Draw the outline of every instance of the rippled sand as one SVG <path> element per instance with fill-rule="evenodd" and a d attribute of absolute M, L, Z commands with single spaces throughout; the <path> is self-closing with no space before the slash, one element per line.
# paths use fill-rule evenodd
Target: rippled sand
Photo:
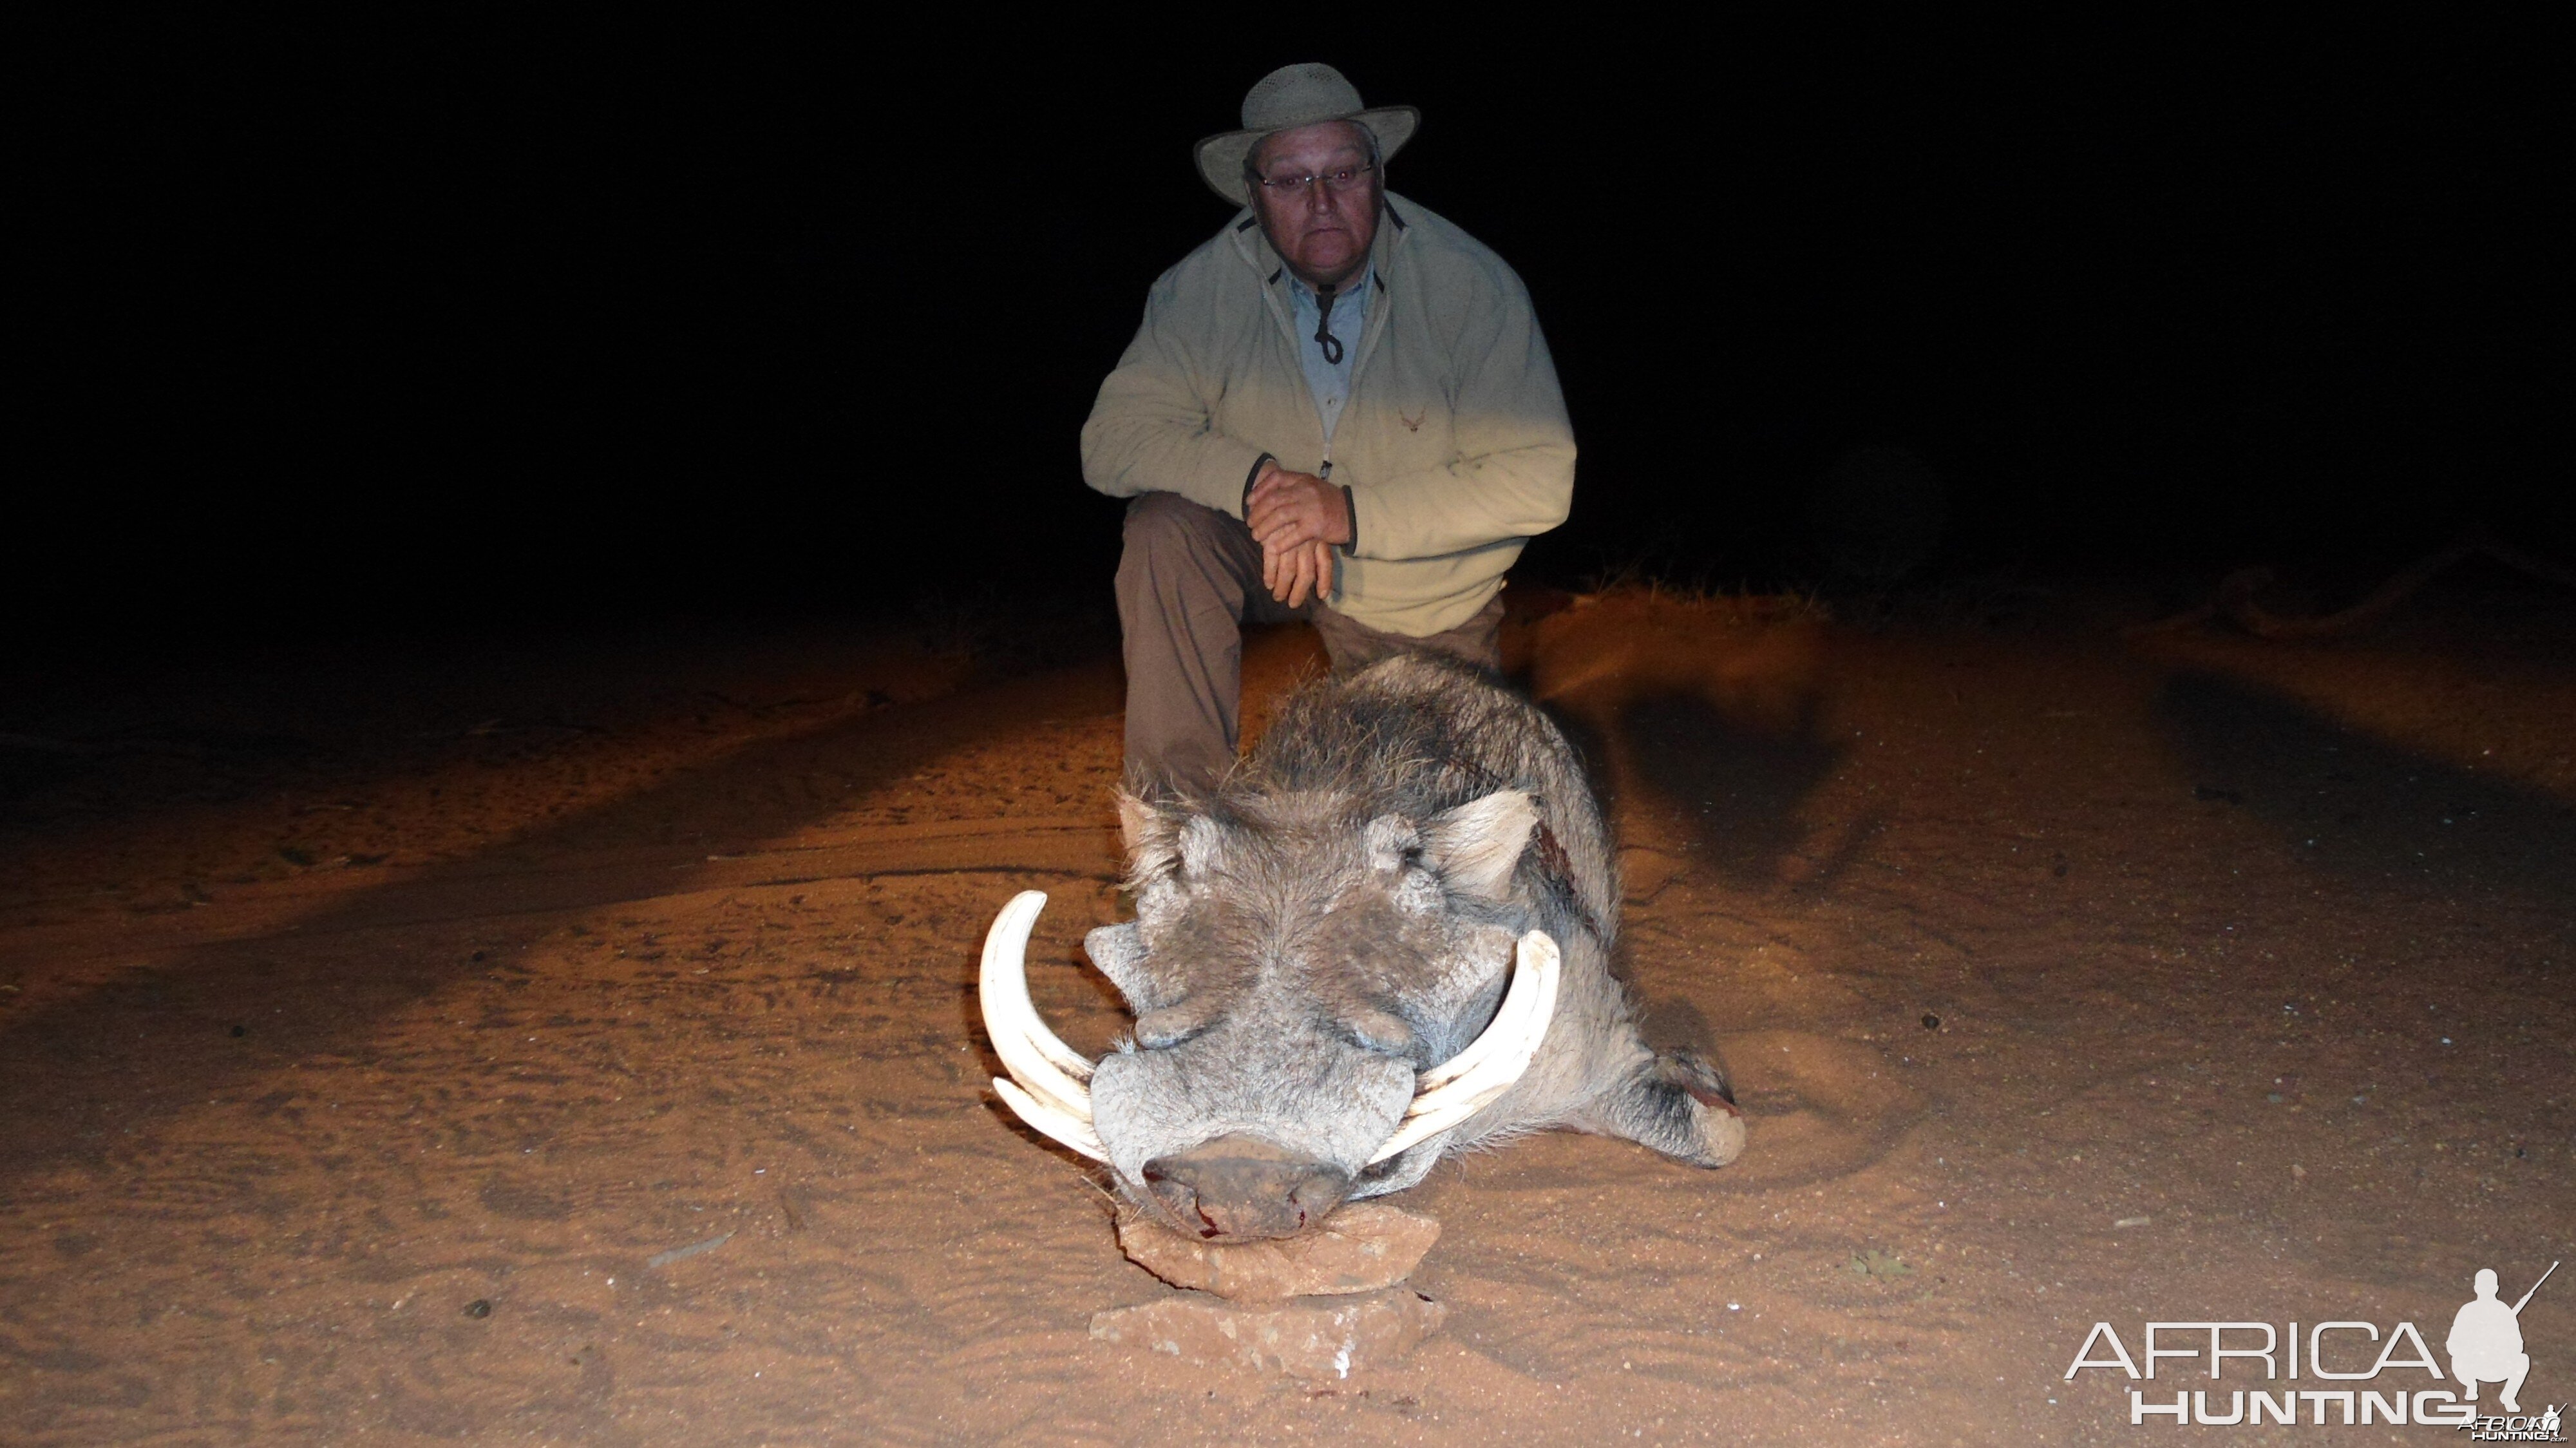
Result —
<path fill-rule="evenodd" d="M 1516 621 L 1515 659 L 1602 764 L 1625 849 L 1628 971 L 1658 1040 L 1715 1042 L 1754 1121 L 1741 1162 L 1703 1174 L 1614 1141 L 1551 1134 L 1447 1164 L 1402 1201 L 1445 1227 L 1412 1284 L 1450 1307 L 1447 1329 L 1408 1360 L 1325 1385 L 1192 1368 L 1091 1341 L 1089 1315 L 1167 1291 L 1120 1256 L 1094 1179 L 996 1107 L 970 986 L 983 926 L 1016 889 L 1053 894 L 1030 953 L 1033 993 L 1075 1046 L 1098 1050 L 1125 1019 L 1077 951 L 1083 930 L 1114 918 L 1115 660 L 990 682 L 957 659 L 847 638 L 732 639 L 386 664 L 350 673 L 313 661 L 24 708 L 18 772 L 0 845 L 0 1438 L 31 1443 L 1603 1442 L 2071 1442 L 2129 1434 L 2124 1378 L 2061 1376 L 2093 1321 L 2221 1319 L 2446 1323 L 2481 1265 L 2518 1285 L 2575 1248 L 2576 680 L 2564 617 L 2504 627 L 2463 599 L 2438 599 L 2373 641 L 2301 650 L 2202 633 L 2123 643 L 2110 603 L 2073 596 L 2001 630 L 1963 616 L 1867 632 L 1746 605 L 1621 596 Z M 2531 1404 L 2576 1398 L 2576 1289 L 2533 1301 Z M 1266 700 L 1320 661 L 1302 634 L 1256 638 L 1248 687 Z"/>

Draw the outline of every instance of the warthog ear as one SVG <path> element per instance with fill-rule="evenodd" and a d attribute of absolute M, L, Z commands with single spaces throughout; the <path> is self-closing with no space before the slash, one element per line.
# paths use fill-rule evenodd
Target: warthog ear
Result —
<path fill-rule="evenodd" d="M 1122 842 L 1127 854 L 1131 879 L 1141 881 L 1169 873 L 1177 861 L 1177 821 L 1169 814 L 1122 788 L 1115 795 L 1121 826 Z"/>
<path fill-rule="evenodd" d="M 1536 801 L 1524 790 L 1501 790 L 1461 805 L 1433 818 L 1424 832 L 1425 859 L 1452 891 L 1494 900 L 1506 899 L 1513 871 L 1537 821 Z"/>
<path fill-rule="evenodd" d="M 1134 885 L 1176 873 L 1185 878 L 1203 877 L 1211 869 L 1223 832 L 1215 820 L 1196 814 L 1178 817 L 1121 789 L 1117 796 L 1123 842 L 1129 855 L 1129 879 Z"/>

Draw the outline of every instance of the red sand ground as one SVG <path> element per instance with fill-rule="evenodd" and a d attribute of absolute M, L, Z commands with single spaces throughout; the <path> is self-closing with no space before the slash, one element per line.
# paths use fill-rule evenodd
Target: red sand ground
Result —
<path fill-rule="evenodd" d="M 1081 931 L 1118 915 L 1108 793 L 1116 769 L 1118 680 L 1111 660 L 988 683 L 961 658 L 822 635 L 571 642 L 351 668 L 281 657 L 13 702 L 0 869 L 0 1438 L 19 1443 L 1749 1442 L 2459 1441 L 2445 1428 L 2133 1429 L 2118 1372 L 2060 1376 L 2097 1319 L 2139 1353 L 2146 1320 L 2416 1321 L 2436 1346 L 2482 1265 L 2516 1295 L 2552 1258 L 2575 1257 L 2576 631 L 2565 605 L 2429 594 L 2372 640 L 2292 649 L 2201 632 L 2124 643 L 2111 626 L 2144 610 L 2082 595 L 2020 601 L 2034 619 L 1833 627 L 1743 607 L 1620 595 L 1522 625 L 1514 653 L 1606 768 L 1630 880 L 1626 964 L 1659 1038 L 1715 1040 L 1755 1121 L 1741 1162 L 1702 1174 L 1614 1141 L 1551 1135 L 1445 1165 L 1403 1201 L 1446 1227 L 1413 1284 L 1451 1307 L 1448 1330 L 1409 1360 L 1326 1385 L 1192 1368 L 1090 1341 L 1088 1316 L 1165 1290 L 1119 1256 L 1094 1182 L 996 1108 L 970 980 L 983 926 L 1015 889 L 1053 893 L 1031 957 L 1038 1000 L 1076 1046 L 1098 1050 L 1124 1019 L 1077 951 Z M 2576 1398 L 2576 1279 L 2562 1273 L 2526 1311 L 2531 1406 Z M 1301 633 L 1255 641 L 1251 692 L 1267 700 L 1316 662 Z"/>

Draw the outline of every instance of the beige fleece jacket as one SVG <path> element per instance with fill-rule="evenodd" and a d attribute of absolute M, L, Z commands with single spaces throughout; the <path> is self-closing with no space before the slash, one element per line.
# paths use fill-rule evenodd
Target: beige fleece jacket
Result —
<path fill-rule="evenodd" d="M 1570 503 L 1576 450 L 1553 365 L 1522 282 L 1497 255 L 1450 222 L 1392 193 L 1372 247 L 1378 283 L 1354 365 L 1352 389 L 1330 444 L 1331 481 L 1351 489 L 1357 536 L 1339 555 L 1331 606 L 1362 625 L 1420 638 L 1463 624 L 1491 599 L 1528 538 L 1561 524 Z M 1264 452 L 1294 471 L 1317 472 L 1328 457 L 1323 427 L 1300 364 L 1283 264 L 1247 210 L 1154 283 L 1139 332 L 1101 389 L 1081 437 L 1085 482 L 1112 497 L 1168 490 L 1240 519 L 1248 475 Z"/>

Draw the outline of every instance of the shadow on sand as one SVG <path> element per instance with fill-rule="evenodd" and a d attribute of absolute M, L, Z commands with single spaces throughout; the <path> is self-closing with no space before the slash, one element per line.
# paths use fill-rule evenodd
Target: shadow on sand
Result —
<path fill-rule="evenodd" d="M 2221 674 L 2190 670 L 2171 677 L 2156 702 L 2157 721 L 2178 753 L 2193 768 L 2200 796 L 2246 809 L 2275 829 L 2312 865 L 2369 884 L 2455 898 L 2480 891 L 2505 893 L 2533 906 L 2563 912 L 2576 896 L 2576 805 L 2356 731 L 2302 703 Z"/>
<path fill-rule="evenodd" d="M 1813 839 L 1804 805 L 1848 752 L 1822 729 L 1821 634 L 1812 620 L 1763 618 L 1759 601 L 1620 594 L 1593 599 L 1535 620 L 1522 647 L 1530 691 L 1556 716 L 1588 760 L 1604 804 L 1636 844 L 1650 833 L 1678 830 L 1698 863 L 1731 889 L 1759 891 L 1786 883 L 1825 884 L 1847 863 L 1852 832 L 1820 869 L 1789 870 Z"/>
<path fill-rule="evenodd" d="M 1116 672 L 1099 665 L 1033 677 L 925 703 L 843 719 L 802 734 L 759 741 L 711 764 L 677 770 L 655 787 L 565 816 L 484 852 L 401 880 L 331 898 L 309 911 L 179 949 L 72 997 L 10 1015 L 0 1028 L 0 1183 L 67 1159 L 104 1164 L 123 1131 L 233 1091 L 261 1076 L 319 1057 L 365 1060 L 380 1022 L 467 977 L 489 975 L 505 982 L 534 974 L 518 959 L 538 938 L 562 927 L 564 913 L 693 889 L 711 839 L 752 842 L 794 834 L 941 755 L 1058 717 L 1116 710 Z M 380 950 L 383 928 L 428 923 L 471 943 L 438 953 Z M 548 875 L 548 857 L 601 859 L 600 841 L 661 841 L 610 852 L 611 864 Z M 827 796 L 774 787 L 779 780 L 822 773 L 849 783 Z M 0 942 L 32 974 L 42 974 L 47 958 L 24 940 Z M 118 925 L 78 933 L 93 956 L 114 945 Z M 708 836 L 673 839 L 673 817 L 704 824 Z M 960 990 L 971 987 L 972 959 L 960 960 Z"/>

